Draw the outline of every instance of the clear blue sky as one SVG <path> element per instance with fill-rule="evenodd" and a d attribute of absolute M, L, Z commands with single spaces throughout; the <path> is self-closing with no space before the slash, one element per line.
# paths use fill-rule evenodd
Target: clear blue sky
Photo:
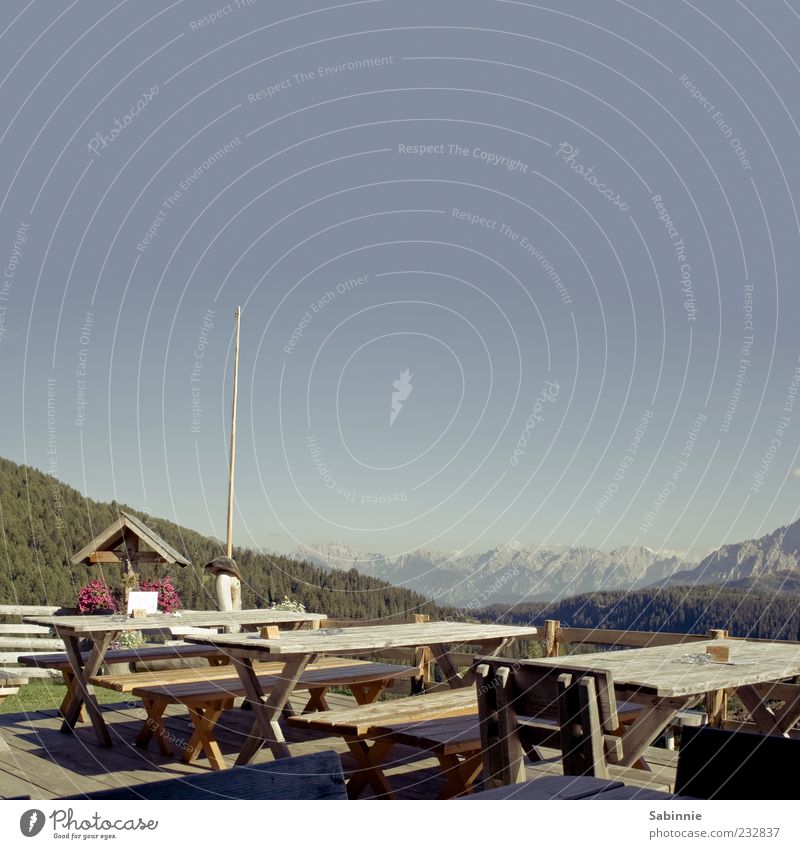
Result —
<path fill-rule="evenodd" d="M 567 2 L 550 11 L 506 3 L 358 3 L 327 11 L 313 1 L 244 4 L 210 20 L 220 4 L 148 2 L 118 6 L 86 1 L 62 15 L 43 4 L 6 3 L 0 13 L 4 115 L 0 182 L 2 455 L 48 470 L 97 499 L 116 499 L 206 532 L 224 535 L 234 308 L 242 303 L 236 542 L 289 551 L 301 543 L 341 540 L 367 551 L 487 548 L 510 541 L 612 546 L 634 543 L 699 553 L 788 524 L 798 515 L 800 427 L 797 270 L 800 253 L 797 68 L 789 47 L 800 39 L 800 19 L 788 5 L 708 12 L 658 3 Z"/>

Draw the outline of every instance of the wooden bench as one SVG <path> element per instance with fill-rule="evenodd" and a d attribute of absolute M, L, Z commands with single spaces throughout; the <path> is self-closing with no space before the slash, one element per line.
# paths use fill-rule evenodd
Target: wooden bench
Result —
<path fill-rule="evenodd" d="M 18 622 L 0 621 L 0 674 L 6 671 L 13 672 L 18 671 L 16 666 L 10 667 L 19 663 L 20 655 L 29 655 L 33 652 L 50 651 L 63 647 L 63 643 L 59 640 L 54 639 L 50 629 L 44 626 L 34 625 Z M 0 620 L 17 619 L 29 615 L 50 615 L 58 613 L 62 608 L 47 606 L 0 605 Z M 27 675 L 28 678 L 39 677 L 51 677 L 51 673 L 45 670 L 35 670 Z"/>
<path fill-rule="evenodd" d="M 239 676 L 188 683 L 137 686 L 132 689 L 133 695 L 142 699 L 147 713 L 147 718 L 136 740 L 136 746 L 146 746 L 154 737 L 162 754 L 173 754 L 174 750 L 163 717 L 168 705 L 182 705 L 188 709 L 194 728 L 193 736 L 183 749 L 182 760 L 190 764 L 201 752 L 205 753 L 213 770 L 221 770 L 226 766 L 219 746 L 214 736 L 215 726 L 222 713 L 232 707 L 235 699 L 247 695 Z M 325 694 L 332 687 L 348 687 L 359 704 L 367 705 L 377 699 L 384 690 L 398 680 L 419 675 L 417 668 L 343 658 L 327 658 L 307 668 L 295 685 L 294 690 L 308 690 L 311 696 L 304 711 L 326 710 Z M 279 674 L 284 664 L 276 664 L 277 668 L 272 674 L 258 674 L 258 681 L 265 693 L 282 682 Z"/>
<path fill-rule="evenodd" d="M 108 664 L 130 664 L 142 662 L 182 660 L 193 658 L 206 658 L 211 663 L 227 663 L 229 659 L 214 647 L 188 643 L 175 645 L 145 645 L 135 649 L 110 650 L 105 654 L 104 662 Z M 71 668 L 69 660 L 65 652 L 19 655 L 19 662 L 26 666 L 43 669 L 55 670 L 59 672 L 70 672 Z M 82 657 L 85 663 L 89 656 L 89 652 L 83 652 Z"/>
<path fill-rule="evenodd" d="M 342 800 L 347 798 L 339 755 L 332 751 L 323 751 L 311 754 L 243 767 L 236 767 L 223 773 L 204 773 L 178 777 L 160 781 L 93 792 L 88 794 L 64 797 L 68 799 L 115 800 L 212 800 L 226 799 L 247 800 Z"/>
<path fill-rule="evenodd" d="M 186 661 L 190 659 L 205 658 L 211 666 L 224 665 L 228 663 L 228 658 L 213 647 L 191 644 L 165 645 L 144 646 L 134 649 L 126 649 L 107 651 L 104 661 L 108 664 L 133 664 L 142 662 L 165 661 Z M 31 655 L 22 655 L 18 657 L 19 663 L 34 670 L 44 670 L 60 673 L 68 691 L 61 703 L 59 710 L 62 716 L 76 685 L 70 662 L 65 652 L 39 653 Z M 89 652 L 83 652 L 82 659 L 85 664 L 89 656 Z M 80 718 L 86 720 L 85 713 L 82 709 Z"/>
<path fill-rule="evenodd" d="M 175 669 L 161 670 L 146 669 L 138 672 L 94 676 L 88 680 L 92 685 L 122 693 L 132 693 L 145 687 L 170 688 L 171 694 L 179 693 L 175 685 L 186 684 L 210 685 L 216 688 L 217 683 L 230 679 L 235 683 L 238 679 L 238 673 L 232 665 L 205 667 L 187 667 Z M 336 656 L 321 658 L 308 669 L 325 669 L 337 667 L 349 667 L 369 665 L 370 661 L 362 661 Z M 275 675 L 282 671 L 284 664 L 279 662 L 255 662 L 254 667 L 261 675 Z M 307 710 L 328 710 L 324 689 L 320 688 L 314 690 Z"/>
<path fill-rule="evenodd" d="M 478 680 L 478 695 L 485 784 L 488 788 L 517 783 L 525 779 L 524 757 L 535 742 L 524 718 L 534 716 L 537 720 L 549 720 L 558 725 L 564 775 L 588 775 L 608 780 L 608 763 L 619 763 L 622 757 L 619 735 L 623 732 L 626 717 L 620 714 L 611 673 L 605 670 L 556 665 L 527 660 L 513 661 L 494 658 L 477 658 L 475 664 Z M 641 706 L 626 705 L 625 710 L 633 709 L 632 719 L 641 714 Z M 638 765 L 647 768 L 640 760 Z"/>
<path fill-rule="evenodd" d="M 348 782 L 348 794 L 355 799 L 369 782 L 377 795 L 393 797 L 393 791 L 383 771 L 389 753 L 395 745 L 405 745 L 422 750 L 436 757 L 446 777 L 446 783 L 439 798 L 451 798 L 469 792 L 482 771 L 481 736 L 476 689 L 471 688 L 436 692 L 366 707 L 340 709 L 324 713 L 290 718 L 289 723 L 324 732 L 343 736 L 362 770 Z M 557 725 L 547 718 L 524 718 L 527 750 L 530 757 L 539 759 L 536 746 L 559 747 L 559 731 Z M 620 723 L 631 722 L 642 709 L 640 705 L 624 703 L 619 706 Z"/>
<path fill-rule="evenodd" d="M 7 698 L 18 693 L 20 686 L 27 683 L 27 678 L 10 671 L 2 671 L 0 674 L 0 704 Z M 0 735 L 0 751 L 7 751 L 9 747 Z"/>
<path fill-rule="evenodd" d="M 174 669 L 145 669 L 141 671 L 116 674 L 104 674 L 91 677 L 89 680 L 92 685 L 122 693 L 133 692 L 134 689 L 146 686 L 165 686 L 188 683 L 203 683 L 210 680 L 237 679 L 239 675 L 233 666 L 226 664 L 221 666 L 203 667 L 190 666 Z M 283 664 L 275 662 L 254 665 L 264 674 L 281 672 Z M 352 661 L 341 658 L 329 658 L 318 662 L 314 667 L 319 668 L 326 666 L 340 666 Z"/>
<path fill-rule="evenodd" d="M 291 717 L 287 720 L 289 724 L 343 737 L 355 759 L 358 767 L 347 783 L 348 798 L 358 798 L 368 783 L 377 795 L 393 797 L 393 792 L 383 771 L 386 759 L 396 741 L 386 730 L 387 726 L 406 726 L 436 720 L 449 720 L 477 715 L 477 701 L 475 689 L 470 687 L 430 693 L 369 705 Z"/>

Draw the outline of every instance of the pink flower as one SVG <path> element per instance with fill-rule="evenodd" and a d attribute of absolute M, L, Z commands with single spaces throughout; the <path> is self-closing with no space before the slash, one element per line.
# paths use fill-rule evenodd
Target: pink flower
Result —
<path fill-rule="evenodd" d="M 101 579 L 96 579 L 80 589 L 78 593 L 78 601 L 77 608 L 80 613 L 92 613 L 98 610 L 105 609 L 110 609 L 117 612 L 117 605 L 111 591 L 106 583 Z"/>
<path fill-rule="evenodd" d="M 158 606 L 159 610 L 165 613 L 172 613 L 181 607 L 181 600 L 179 594 L 173 585 L 170 576 L 166 576 L 161 579 L 141 579 L 139 583 L 140 591 L 158 592 Z"/>

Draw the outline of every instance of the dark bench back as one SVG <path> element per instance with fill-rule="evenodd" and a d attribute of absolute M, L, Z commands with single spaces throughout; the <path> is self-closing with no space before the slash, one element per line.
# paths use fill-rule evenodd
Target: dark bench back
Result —
<path fill-rule="evenodd" d="M 703 799 L 742 800 L 795 800 L 799 798 L 796 766 L 800 759 L 800 740 L 706 727 L 687 727 L 682 730 L 676 779 L 676 794 Z"/>
<path fill-rule="evenodd" d="M 520 781 L 524 776 L 524 755 L 536 744 L 561 747 L 564 772 L 570 775 L 585 775 L 607 778 L 604 734 L 610 735 L 618 729 L 619 723 L 612 677 L 607 671 L 546 664 L 533 661 L 517 661 L 493 658 L 478 658 L 475 663 L 485 780 L 488 786 L 499 786 Z M 554 728 L 543 729 L 535 723 L 551 723 Z"/>
<path fill-rule="evenodd" d="M 67 799 L 119 800 L 147 799 L 154 800 L 174 800 L 187 799 L 291 800 L 346 799 L 347 795 L 339 755 L 332 751 L 321 752 L 248 766 L 241 766 L 219 772 L 209 772 L 155 782 L 67 797 Z"/>
<path fill-rule="evenodd" d="M 505 697 L 518 715 L 559 722 L 563 717 L 563 708 L 559 706 L 559 700 L 568 688 L 577 688 L 581 679 L 591 679 L 595 694 L 601 726 L 603 730 L 610 733 L 616 731 L 619 725 L 615 692 L 611 673 L 603 670 L 546 664 L 531 660 L 514 661 L 505 659 L 481 659 L 480 663 L 489 669 L 489 680 L 496 680 L 499 670 L 509 670 L 504 676 L 504 687 Z"/>

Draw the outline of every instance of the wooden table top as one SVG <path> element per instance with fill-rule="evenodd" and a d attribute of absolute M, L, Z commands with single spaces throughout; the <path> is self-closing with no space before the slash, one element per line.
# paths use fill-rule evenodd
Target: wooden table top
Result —
<path fill-rule="evenodd" d="M 759 683 L 773 682 L 800 674 L 800 645 L 777 642 L 749 642 L 742 640 L 709 640 L 682 644 L 595 653 L 545 659 L 536 662 L 557 666 L 601 669 L 611 671 L 615 685 L 662 697 L 697 695 L 711 691 Z M 708 645 L 723 646 L 730 648 L 730 663 L 694 663 L 682 662 L 686 656 L 704 655 Z"/>
<path fill-rule="evenodd" d="M 235 625 L 261 625 L 295 623 L 304 623 L 323 620 L 327 618 L 326 614 L 310 613 L 298 613 L 278 610 L 262 609 L 252 609 L 233 612 L 203 611 L 182 612 L 180 616 L 168 614 L 159 614 L 137 619 L 128 617 L 87 615 L 67 616 L 38 616 L 24 617 L 24 623 L 46 625 L 60 631 L 78 634 L 87 633 L 97 633 L 177 627 L 219 627 Z"/>
<path fill-rule="evenodd" d="M 480 644 L 503 639 L 530 639 L 537 635 L 537 628 L 485 624 L 432 622 L 375 626 L 359 626 L 300 632 L 283 632 L 278 639 L 261 639 L 255 635 L 229 634 L 190 635 L 185 638 L 188 642 L 213 645 L 225 650 L 236 650 L 245 653 L 292 656 L 326 653 L 354 654 L 375 651 L 385 648 L 404 648 L 448 643 L 461 644 Z"/>

